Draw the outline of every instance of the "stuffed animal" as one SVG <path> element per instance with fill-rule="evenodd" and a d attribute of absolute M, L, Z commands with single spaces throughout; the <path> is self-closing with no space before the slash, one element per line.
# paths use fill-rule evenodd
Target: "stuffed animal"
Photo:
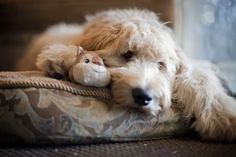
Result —
<path fill-rule="evenodd" d="M 109 84 L 110 80 L 110 73 L 106 67 L 105 67 L 102 59 L 94 52 L 90 51 L 86 51 L 81 47 L 77 47 L 77 56 L 75 61 L 69 71 L 69 79 L 74 82 L 79 83 L 86 86 L 103 87 L 107 86 Z"/>

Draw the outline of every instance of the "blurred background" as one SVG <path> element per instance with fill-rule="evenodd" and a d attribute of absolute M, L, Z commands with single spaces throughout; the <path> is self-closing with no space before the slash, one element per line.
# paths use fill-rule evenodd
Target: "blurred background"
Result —
<path fill-rule="evenodd" d="M 195 59 L 208 60 L 212 62 L 217 65 L 220 69 L 221 73 L 221 77 L 225 78 L 229 84 L 230 87 L 234 94 L 236 91 L 236 0 L 175 0 L 174 6 L 175 10 L 174 16 L 176 21 L 174 27 L 177 40 L 184 51 L 190 57 Z"/>
<path fill-rule="evenodd" d="M 163 22 L 170 21 L 168 25 L 174 29 L 176 35 L 176 39 L 187 55 L 199 59 L 207 59 L 218 65 L 222 71 L 222 74 L 230 84 L 231 89 L 236 93 L 236 8 L 236 0 L 98 0 L 19 0 L 0 0 L 0 71 L 5 71 L 14 70 L 14 66 L 18 59 L 25 51 L 32 38 L 47 28 L 48 26 L 63 22 L 70 23 L 83 23 L 85 20 L 83 16 L 107 9 L 118 8 L 130 8 L 134 7 L 143 9 L 143 8 L 151 10 L 159 14 L 159 15 Z"/>
<path fill-rule="evenodd" d="M 17 60 L 24 52 L 27 48 L 27 46 L 32 38 L 34 36 L 40 33 L 45 30 L 48 26 L 63 22 L 70 23 L 82 23 L 85 21 L 84 16 L 86 15 L 95 13 L 102 10 L 116 8 L 128 8 L 132 7 L 143 8 L 149 9 L 155 12 L 160 13 L 160 18 L 165 21 L 173 21 L 173 0 L 0 0 L 0 67 L 0 71 L 14 70 L 14 65 Z M 170 26 L 173 26 L 173 23 L 170 23 Z"/>

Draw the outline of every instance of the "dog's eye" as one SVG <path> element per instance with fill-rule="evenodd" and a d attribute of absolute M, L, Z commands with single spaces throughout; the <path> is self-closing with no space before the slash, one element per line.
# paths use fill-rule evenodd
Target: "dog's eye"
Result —
<path fill-rule="evenodd" d="M 165 63 L 160 61 L 159 63 L 158 61 L 158 67 L 161 71 L 162 70 L 166 69 L 166 64 Z"/>
<path fill-rule="evenodd" d="M 129 61 L 134 55 L 135 54 L 131 51 L 129 49 L 126 53 L 122 54 L 122 57 L 127 61 Z"/>
<path fill-rule="evenodd" d="M 83 62 L 88 63 L 91 61 L 89 59 L 84 59 L 86 60 Z"/>

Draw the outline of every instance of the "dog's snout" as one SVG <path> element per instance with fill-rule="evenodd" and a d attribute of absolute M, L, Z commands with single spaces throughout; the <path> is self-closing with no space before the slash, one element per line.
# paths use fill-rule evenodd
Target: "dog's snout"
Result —
<path fill-rule="evenodd" d="M 134 100 L 137 105 L 141 106 L 145 106 L 149 104 L 152 99 L 143 89 L 139 88 L 135 88 L 133 89 L 132 90 L 132 95 Z"/>

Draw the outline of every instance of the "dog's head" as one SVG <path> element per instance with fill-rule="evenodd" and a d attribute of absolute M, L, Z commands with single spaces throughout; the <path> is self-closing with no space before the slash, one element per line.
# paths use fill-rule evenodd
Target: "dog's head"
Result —
<path fill-rule="evenodd" d="M 100 13 L 90 18 L 85 26 L 85 29 L 77 43 L 88 50 L 100 50 L 99 55 L 103 58 L 106 65 L 112 69 L 112 91 L 116 104 L 130 106 L 138 107 L 156 114 L 163 109 L 171 105 L 171 91 L 175 76 L 180 66 L 180 59 L 176 51 L 174 40 L 172 38 L 170 29 L 164 24 L 160 22 L 158 18 L 153 12 L 142 10 L 143 11 L 131 9 L 132 10 L 113 10 Z"/>

